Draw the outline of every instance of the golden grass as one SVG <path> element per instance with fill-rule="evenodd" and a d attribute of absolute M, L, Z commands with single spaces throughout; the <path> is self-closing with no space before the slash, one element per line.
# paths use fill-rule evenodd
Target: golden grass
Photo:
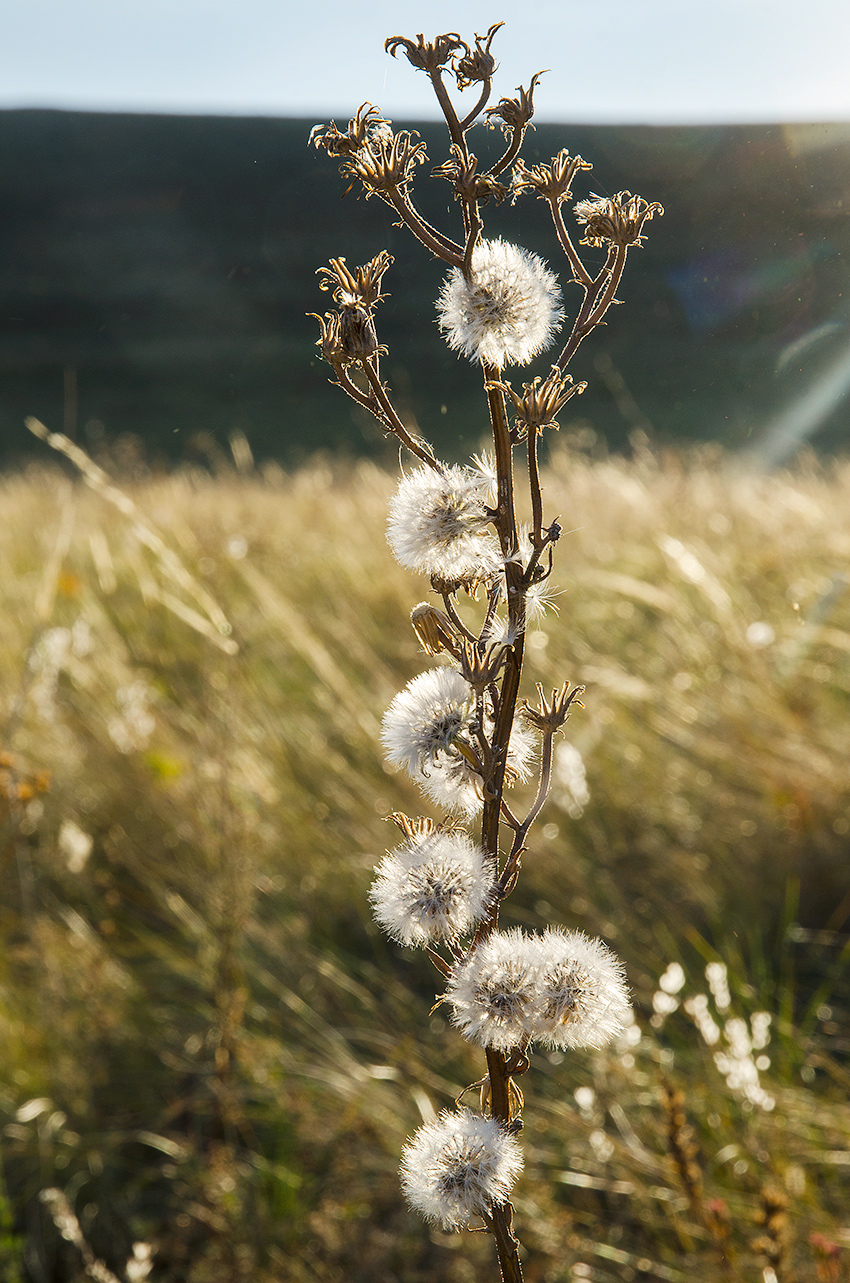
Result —
<path fill-rule="evenodd" d="M 109 479 L 88 474 L 89 488 L 49 468 L 3 479 L 0 512 L 3 895 L 0 987 L 6 1184 L 34 1277 L 83 1278 L 83 1255 L 57 1232 L 41 1191 L 65 1190 L 91 1250 L 120 1276 L 136 1240 L 154 1243 L 153 1280 L 473 1279 L 492 1271 L 488 1244 L 475 1235 L 434 1235 L 401 1208 L 394 1168 L 404 1135 L 482 1072 L 476 1058 L 431 1008 L 437 978 L 422 960 L 387 944 L 370 921 L 366 899 L 372 865 L 393 837 L 381 818 L 394 809 L 422 810 L 414 787 L 383 769 L 375 737 L 384 707 L 425 662 L 406 616 L 428 587 L 394 565 L 382 534 L 393 479 L 369 463 L 337 471 L 320 462 L 301 471 L 217 477 L 186 471 L 108 493 Z M 585 682 L 588 696 L 567 729 L 586 766 L 589 797 L 581 809 L 562 784 L 545 813 L 505 921 L 540 925 L 541 917 L 603 934 L 627 960 L 644 1036 L 609 1055 L 537 1058 L 525 1082 L 527 1172 L 518 1189 L 529 1280 L 760 1277 L 756 1218 L 764 1185 L 783 1184 L 794 1204 L 787 1280 L 846 1264 L 808 1244 L 812 1231 L 850 1247 L 845 944 L 849 912 L 847 718 L 850 695 L 850 464 L 756 477 L 712 453 L 599 460 L 557 450 L 545 478 L 547 505 L 566 531 L 556 552 L 560 612 L 530 637 L 528 683 Z M 649 1024 L 659 975 L 677 958 L 689 976 L 684 994 L 705 989 L 701 964 L 719 957 L 730 966 L 734 1015 L 769 1009 L 776 1019 L 763 1082 L 778 1103 L 772 1112 L 744 1108 L 682 1010 Z M 663 1073 L 685 1090 L 685 1113 L 698 1134 L 705 1197 L 726 1200 L 739 1274 L 728 1275 L 666 1152 Z M 0 1224 L 0 1262 L 11 1272 L 23 1249 Z"/>

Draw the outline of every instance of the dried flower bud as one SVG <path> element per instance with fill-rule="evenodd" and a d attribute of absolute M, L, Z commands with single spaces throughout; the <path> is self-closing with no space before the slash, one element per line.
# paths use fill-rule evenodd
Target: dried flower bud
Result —
<path fill-rule="evenodd" d="M 648 203 L 641 197 L 624 190 L 610 198 L 596 196 L 576 203 L 574 210 L 577 220 L 586 225 L 586 233 L 581 243 L 599 247 L 606 243 L 623 247 L 643 244 L 642 225 L 656 214 L 663 215 L 664 209 L 658 202 Z"/>
<path fill-rule="evenodd" d="M 459 145 L 451 144 L 452 157 L 432 171 L 433 177 L 446 179 L 455 186 L 456 199 L 485 202 L 493 198 L 500 204 L 509 191 L 507 187 L 488 175 L 477 173 L 477 158 L 471 154 L 465 157 Z"/>
<path fill-rule="evenodd" d="M 476 46 L 474 50 L 467 50 L 463 56 L 454 60 L 453 68 L 457 81 L 458 88 L 462 91 L 475 82 L 485 82 L 491 80 L 497 69 L 498 64 L 490 52 L 490 46 L 495 35 L 505 23 L 499 22 L 489 28 L 486 38 L 475 35 Z M 482 40 L 486 41 L 483 45 Z"/>
<path fill-rule="evenodd" d="M 449 617 L 430 603 L 422 601 L 412 609 L 410 617 L 416 635 L 427 654 L 434 656 L 446 650 L 457 657 L 460 653 L 456 631 Z"/>
<path fill-rule="evenodd" d="M 517 87 L 517 98 L 502 98 L 496 106 L 486 109 L 487 125 L 495 129 L 497 122 L 506 134 L 518 129 L 523 129 L 530 123 L 534 113 L 533 96 L 540 78 L 545 72 L 541 71 L 534 75 L 527 91 L 521 86 Z"/>
<path fill-rule="evenodd" d="M 408 60 L 413 66 L 430 74 L 436 72 L 450 61 L 456 52 L 462 51 L 466 57 L 472 57 L 471 52 L 458 33 L 448 33 L 436 36 L 432 42 L 426 41 L 421 33 L 414 39 L 399 36 L 387 39 L 384 46 L 386 51 L 395 57 L 399 48 L 402 48 Z"/>
<path fill-rule="evenodd" d="M 526 720 L 538 729 L 552 735 L 565 724 L 569 717 L 574 703 L 583 708 L 580 699 L 586 688 L 581 684 L 570 689 L 569 683 L 565 682 L 560 691 L 553 690 L 550 702 L 544 695 L 542 684 L 537 683 L 539 701 L 536 709 L 531 708 L 526 701 L 523 701 L 522 712 Z"/>
<path fill-rule="evenodd" d="M 549 164 L 539 163 L 528 169 L 522 159 L 518 160 L 512 178 L 513 200 L 526 190 L 536 191 L 539 198 L 559 203 L 571 197 L 571 184 L 577 171 L 592 169 L 592 165 L 580 156 L 571 157 L 567 149 L 563 149 Z"/>

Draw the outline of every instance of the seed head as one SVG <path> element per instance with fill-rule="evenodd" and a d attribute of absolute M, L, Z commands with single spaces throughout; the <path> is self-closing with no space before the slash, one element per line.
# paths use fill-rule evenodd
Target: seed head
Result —
<path fill-rule="evenodd" d="M 574 210 L 577 220 L 585 225 L 586 233 L 581 243 L 599 247 L 607 243 L 618 246 L 642 245 L 642 226 L 656 214 L 663 215 L 663 207 L 656 202 L 650 204 L 639 196 L 623 191 L 610 198 L 596 196 L 576 203 Z"/>
<path fill-rule="evenodd" d="M 481 363 L 501 368 L 507 364 L 525 365 L 550 345 L 563 317 L 557 280 L 539 257 L 500 239 L 479 241 L 473 252 L 469 280 L 458 267 L 453 269 L 443 286 L 438 302 L 439 324 L 446 336 L 450 347 Z"/>
<path fill-rule="evenodd" d="M 420 1128 L 403 1148 L 400 1173 L 402 1188 L 409 1205 L 430 1221 L 449 1231 L 467 1225 L 472 1217 L 483 1215 L 494 1205 L 506 1200 L 523 1166 L 522 1152 L 515 1138 L 493 1118 L 485 1118 L 466 1109 L 453 1112 L 445 1111 L 436 1119 Z"/>

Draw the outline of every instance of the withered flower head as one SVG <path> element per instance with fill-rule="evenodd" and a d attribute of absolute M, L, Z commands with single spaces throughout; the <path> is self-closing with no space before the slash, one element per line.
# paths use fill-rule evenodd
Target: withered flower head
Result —
<path fill-rule="evenodd" d="M 521 86 L 516 89 L 518 98 L 502 98 L 496 106 L 486 109 L 487 125 L 495 129 L 497 122 L 505 133 L 524 128 L 530 123 L 534 113 L 533 96 L 540 78 L 546 72 L 540 71 L 533 76 L 528 90 Z"/>
<path fill-rule="evenodd" d="M 474 690 L 482 691 L 496 679 L 511 646 L 506 640 L 499 640 L 489 645 L 483 654 L 479 652 L 478 645 L 463 638 L 460 670 L 463 677 Z"/>
<path fill-rule="evenodd" d="M 379 291 L 383 275 L 394 260 L 387 251 L 381 251 L 373 260 L 352 270 L 348 268 L 344 257 L 330 260 L 329 266 L 318 269 L 317 274 L 321 275 L 320 288 L 326 291 L 332 289 L 334 300 L 339 307 L 362 307 L 370 310 L 386 296 Z"/>
<path fill-rule="evenodd" d="M 412 179 L 415 166 L 424 162 L 427 157 L 426 145 L 414 131 L 401 131 L 395 134 L 384 121 L 380 126 L 370 131 L 362 145 L 352 153 L 341 168 L 346 173 L 360 180 L 366 190 L 367 198 L 376 193 L 404 192 Z"/>
<path fill-rule="evenodd" d="M 528 169 L 521 158 L 517 163 L 512 176 L 512 185 L 514 199 L 524 191 L 533 190 L 537 192 L 539 198 L 559 203 L 571 197 L 571 184 L 577 171 L 591 169 L 592 165 L 579 156 L 571 157 L 567 149 L 563 149 L 549 164 L 539 163 Z"/>
<path fill-rule="evenodd" d="M 327 128 L 320 124 L 312 128 L 309 141 L 318 148 L 324 149 L 329 156 L 347 157 L 353 155 L 364 144 L 371 133 L 376 130 L 389 129 L 391 123 L 381 116 L 379 108 L 367 102 L 358 108 L 354 118 L 349 123 L 346 133 L 340 132 L 332 120 Z"/>
<path fill-rule="evenodd" d="M 432 176 L 445 179 L 455 186 L 455 198 L 470 201 L 474 200 L 486 203 L 492 196 L 498 204 L 506 197 L 508 188 L 489 175 L 477 173 L 477 158 L 471 154 L 465 157 L 461 148 L 453 143 L 450 148 L 452 157 L 432 171 Z"/>
<path fill-rule="evenodd" d="M 438 70 L 449 62 L 455 53 L 461 51 L 468 57 L 472 56 L 469 48 L 456 32 L 436 36 L 433 41 L 425 41 L 421 33 L 414 39 L 399 36 L 387 39 L 384 46 L 385 50 L 395 57 L 399 48 L 402 48 L 408 60 L 413 66 L 430 74 Z"/>
<path fill-rule="evenodd" d="M 586 233 L 581 243 L 599 247 L 606 243 L 618 246 L 642 245 L 642 226 L 656 214 L 663 215 L 663 207 L 657 202 L 649 203 L 642 197 L 623 191 L 609 198 L 596 196 L 576 203 L 574 210 L 577 220 L 586 225 Z"/>
<path fill-rule="evenodd" d="M 475 34 L 476 46 L 474 50 L 467 49 L 466 53 L 454 61 L 453 68 L 457 81 L 458 88 L 462 91 L 474 82 L 482 82 L 491 80 L 498 66 L 490 51 L 490 46 L 495 35 L 505 23 L 499 22 L 490 27 L 485 38 Z"/>
<path fill-rule="evenodd" d="M 565 682 L 560 691 L 553 690 L 551 700 L 547 700 L 541 683 L 537 683 L 538 699 L 538 707 L 533 709 L 523 700 L 522 712 L 526 721 L 541 731 L 553 734 L 561 728 L 569 718 L 574 703 L 581 707 L 580 696 L 585 692 L 585 687 L 581 685 L 570 688 L 569 683 Z"/>
<path fill-rule="evenodd" d="M 562 373 L 557 366 L 553 366 L 546 378 L 536 377 L 530 382 L 523 384 L 523 396 L 517 395 L 509 384 L 500 382 L 495 384 L 510 396 L 516 411 L 515 424 L 520 441 L 528 431 L 541 431 L 546 428 L 558 430 L 559 426 L 555 416 L 572 396 L 582 393 L 586 388 L 586 382 L 574 383 L 570 375 Z"/>
<path fill-rule="evenodd" d="M 310 313 L 319 321 L 322 332 L 317 344 L 321 348 L 323 357 L 336 369 L 386 351 L 378 343 L 373 316 L 374 306 L 385 297 L 380 291 L 381 278 L 394 259 L 384 250 L 370 262 L 351 271 L 343 258 L 331 259 L 328 267 L 319 269 L 321 290 L 332 290 L 338 313 L 327 312 L 324 317 Z"/>
<path fill-rule="evenodd" d="M 336 371 L 349 364 L 355 359 L 347 349 L 341 332 L 340 315 L 335 312 L 328 312 L 323 315 L 312 313 L 306 314 L 319 322 L 321 329 L 320 339 L 316 340 L 316 345 L 320 347 L 323 359 L 327 361 Z"/>

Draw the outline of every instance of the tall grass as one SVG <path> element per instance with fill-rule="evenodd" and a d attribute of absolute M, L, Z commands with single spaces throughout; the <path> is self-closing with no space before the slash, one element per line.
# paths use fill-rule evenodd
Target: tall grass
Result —
<path fill-rule="evenodd" d="M 380 713 L 422 662 L 406 620 L 412 586 L 385 547 L 382 523 L 393 479 L 371 464 L 253 472 L 182 472 L 115 490 L 89 470 L 89 487 L 50 467 L 4 478 L 0 506 L 0 750 L 3 883 L 0 1000 L 5 1211 L 0 1199 L 0 1278 L 71 1281 L 108 1267 L 118 1278 L 144 1278 L 170 1281 L 473 1280 L 488 1244 L 430 1231 L 401 1207 L 395 1167 L 403 1137 L 466 1088 L 476 1072 L 467 1048 L 435 1010 L 432 1066 L 415 1036 L 435 997 L 427 962 L 396 954 L 371 921 L 366 898 L 372 866 L 392 840 L 382 817 L 420 806 L 412 785 L 383 769 L 375 740 Z M 630 461 L 554 452 L 545 480 L 548 504 L 565 530 L 559 611 L 530 636 L 531 679 L 586 683 L 585 710 L 572 718 L 553 805 L 506 912 L 511 923 L 530 924 L 541 901 L 547 918 L 603 935 L 627 961 L 640 1023 L 614 1051 L 575 1063 L 542 1054 L 529 1070 L 537 1105 L 526 1131 L 527 1170 L 515 1197 L 526 1225 L 529 1280 L 725 1278 L 717 1237 L 728 1234 L 741 1279 L 850 1278 L 850 1130 L 847 1014 L 850 646 L 850 465 L 803 462 L 794 473 L 749 476 L 714 452 L 657 456 L 641 446 Z M 773 1108 L 753 1103 L 715 1063 L 729 1037 L 709 1046 L 682 1001 L 706 990 L 705 963 L 728 964 L 731 1005 L 708 1001 L 717 1025 L 768 1010 L 774 1018 L 758 1079 Z M 672 961 L 684 968 L 684 987 L 658 985 Z M 770 1202 L 772 1186 L 791 1200 L 789 1224 Z"/>

